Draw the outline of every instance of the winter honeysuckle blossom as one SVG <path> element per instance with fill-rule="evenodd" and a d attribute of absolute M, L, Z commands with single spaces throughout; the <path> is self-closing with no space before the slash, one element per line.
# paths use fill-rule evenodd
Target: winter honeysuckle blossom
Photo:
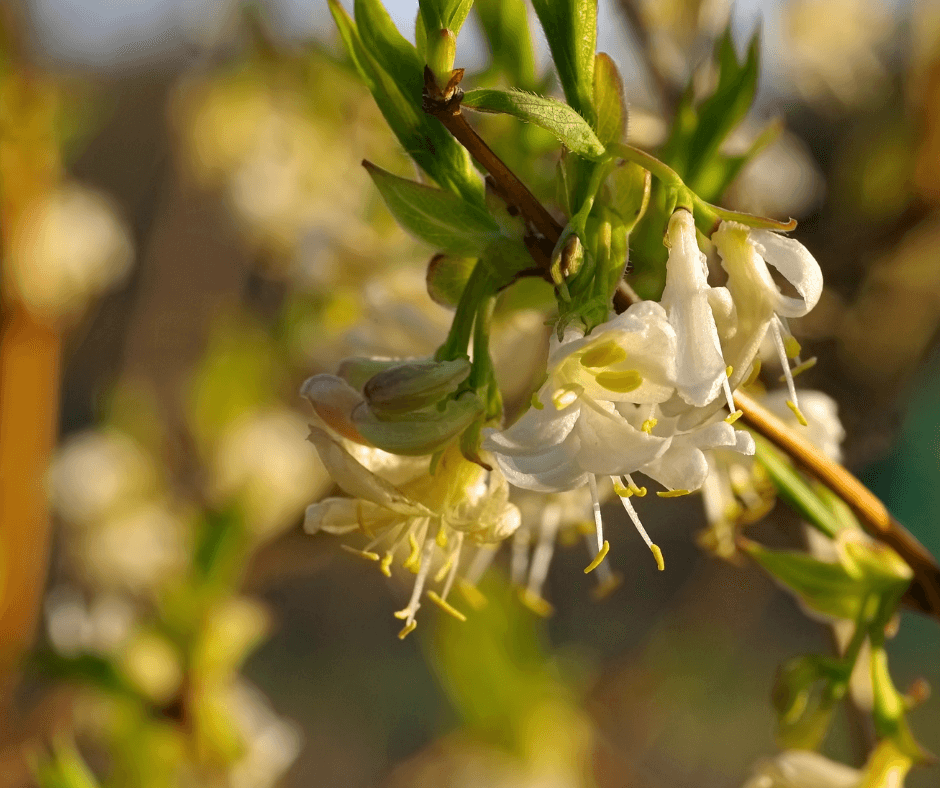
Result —
<path fill-rule="evenodd" d="M 305 384 L 304 390 L 332 433 L 313 425 L 309 438 L 333 479 L 350 497 L 329 497 L 306 508 L 305 529 L 311 533 L 322 531 L 336 535 L 363 534 L 367 540 L 361 548 L 343 547 L 364 559 L 377 562 L 384 575 L 391 576 L 391 567 L 397 562 L 417 576 L 407 606 L 395 614 L 406 623 L 399 636 L 404 637 L 416 627 L 415 617 L 426 586 L 437 583 L 440 589 L 427 591 L 426 596 L 447 612 L 461 619 L 463 615 L 446 600 L 460 572 L 475 562 L 466 560 L 465 542 L 474 547 L 504 540 L 520 525 L 519 511 L 508 499 L 508 486 L 500 471 L 489 471 L 463 458 L 453 445 L 433 460 L 429 457 L 401 457 L 347 438 L 354 434 L 344 408 L 356 403 L 354 390 L 339 379 L 321 375 Z"/>

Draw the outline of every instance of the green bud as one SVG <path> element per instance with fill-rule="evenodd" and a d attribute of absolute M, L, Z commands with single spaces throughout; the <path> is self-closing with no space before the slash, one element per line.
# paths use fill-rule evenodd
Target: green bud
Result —
<path fill-rule="evenodd" d="M 429 32 L 428 37 L 427 62 L 439 85 L 444 86 L 450 82 L 456 54 L 456 36 L 450 29 L 440 29 L 436 34 Z"/>
<path fill-rule="evenodd" d="M 455 392 L 459 385 L 470 375 L 471 365 L 468 359 L 461 358 L 449 361 L 432 361 L 399 363 L 382 371 L 370 378 L 364 387 L 363 392 L 371 410 L 380 420 L 394 419 L 431 406 Z"/>
<path fill-rule="evenodd" d="M 341 361 L 338 365 L 336 375 L 344 380 L 354 389 L 361 391 L 368 381 L 379 373 L 402 364 L 403 359 L 388 359 L 365 357 L 351 357 Z"/>
<path fill-rule="evenodd" d="M 420 411 L 414 411 L 394 421 L 379 419 L 365 402 L 354 411 L 352 418 L 360 434 L 376 447 L 392 453 L 408 456 L 417 456 L 430 454 L 442 448 L 474 422 L 483 412 L 484 405 L 474 393 L 467 392 L 457 399 L 448 401 L 443 409 L 433 406 Z"/>
<path fill-rule="evenodd" d="M 889 591 L 903 592 L 913 579 L 913 571 L 892 548 L 857 531 L 845 529 L 839 533 L 835 543 L 840 562 L 851 575 L 865 580 L 872 591 L 883 593 Z"/>

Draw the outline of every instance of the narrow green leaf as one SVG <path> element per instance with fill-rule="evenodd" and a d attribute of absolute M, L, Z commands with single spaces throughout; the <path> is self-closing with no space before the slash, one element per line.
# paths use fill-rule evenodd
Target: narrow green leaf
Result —
<path fill-rule="evenodd" d="M 623 84 L 615 63 L 606 53 L 598 53 L 596 57 L 593 77 L 594 83 L 594 103 L 597 114 L 597 135 L 603 144 L 607 145 L 612 142 L 621 143 L 625 141 L 627 129 L 628 110 L 623 91 Z"/>
<path fill-rule="evenodd" d="M 505 74 L 509 84 L 524 90 L 536 90 L 536 67 L 528 20 L 528 12 L 525 0 L 476 0 L 474 7 L 478 15 L 483 33 L 488 43 L 494 66 Z"/>
<path fill-rule="evenodd" d="M 465 93 L 461 106 L 483 112 L 509 114 L 525 122 L 531 123 L 547 130 L 572 152 L 587 159 L 598 160 L 604 155 L 605 148 L 586 120 L 569 106 L 557 100 L 515 90 L 476 89 Z"/>
<path fill-rule="evenodd" d="M 429 295 L 434 302 L 450 309 L 455 309 L 476 263 L 476 258 L 457 257 L 449 255 L 436 254 L 429 263 L 426 275 L 426 282 Z"/>
<path fill-rule="evenodd" d="M 404 229 L 434 247 L 450 254 L 461 256 L 477 256 L 498 234 L 498 226 L 485 210 L 469 203 L 450 192 L 423 185 L 394 175 L 368 162 L 363 162 L 390 211 Z"/>
<path fill-rule="evenodd" d="M 424 28 L 428 32 L 435 31 L 446 28 L 450 30 L 457 36 L 473 4 L 473 0 L 419 0 L 419 12 L 423 19 Z"/>
<path fill-rule="evenodd" d="M 718 44 L 716 55 L 720 69 L 718 85 L 713 95 L 699 106 L 698 122 L 689 144 L 687 182 L 694 189 L 696 178 L 718 151 L 721 144 L 746 115 L 753 101 L 757 88 L 759 60 L 759 33 L 756 33 L 749 46 L 746 60 L 738 65 L 729 30 Z"/>
<path fill-rule="evenodd" d="M 421 108 L 421 93 L 408 97 L 396 81 L 377 63 L 363 43 L 356 26 L 338 0 L 327 0 L 344 45 L 363 81 L 369 89 L 386 120 L 405 150 L 426 173 L 442 187 L 482 207 L 484 200 L 483 183 L 475 171 L 468 153 L 437 120 L 425 114 Z"/>
<path fill-rule="evenodd" d="M 354 6 L 356 23 L 364 46 L 383 70 L 394 79 L 406 96 L 413 101 L 420 102 L 423 89 L 423 72 L 424 64 L 415 47 L 401 35 L 380 0 L 355 0 Z"/>
<path fill-rule="evenodd" d="M 533 0 L 533 4 L 545 34 L 568 103 L 593 125 L 598 119 L 593 103 L 593 73 L 595 61 L 597 24 L 597 0 Z"/>
<path fill-rule="evenodd" d="M 841 564 L 823 562 L 801 552 L 770 550 L 754 542 L 744 540 L 742 548 L 770 574 L 794 593 L 806 607 L 827 616 L 856 620 L 862 604 L 869 591 L 868 583 L 850 575 Z"/>
<path fill-rule="evenodd" d="M 767 471 L 780 496 L 802 516 L 816 528 L 832 538 L 843 528 L 843 524 L 828 505 L 822 500 L 784 457 L 764 439 L 755 435 L 756 451 L 756 458 Z"/>

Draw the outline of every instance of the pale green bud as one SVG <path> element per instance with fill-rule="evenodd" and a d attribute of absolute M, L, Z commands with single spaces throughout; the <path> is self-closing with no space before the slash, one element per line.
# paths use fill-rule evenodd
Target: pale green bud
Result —
<path fill-rule="evenodd" d="M 431 361 L 400 363 L 371 377 L 364 386 L 363 392 L 370 408 L 377 418 L 385 420 L 396 419 L 431 406 L 455 392 L 459 386 L 470 375 L 471 365 L 467 358 L 448 361 Z"/>

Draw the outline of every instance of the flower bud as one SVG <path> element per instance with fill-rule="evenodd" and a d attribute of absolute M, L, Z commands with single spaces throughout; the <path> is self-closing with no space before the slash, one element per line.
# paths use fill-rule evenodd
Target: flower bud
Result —
<path fill-rule="evenodd" d="M 393 419 L 433 405 L 445 397 L 454 393 L 459 385 L 468 377 L 471 367 L 469 360 L 462 358 L 457 360 L 437 362 L 433 361 L 403 363 L 375 374 L 364 386 L 363 392 L 371 410 L 379 419 Z"/>
<path fill-rule="evenodd" d="M 356 408 L 351 416 L 359 434 L 376 447 L 395 454 L 410 456 L 430 454 L 442 447 L 468 427 L 483 411 L 483 404 L 473 393 L 467 392 L 457 399 L 448 401 L 443 409 L 433 406 L 423 410 L 413 411 L 397 420 L 381 420 L 364 402 Z"/>

